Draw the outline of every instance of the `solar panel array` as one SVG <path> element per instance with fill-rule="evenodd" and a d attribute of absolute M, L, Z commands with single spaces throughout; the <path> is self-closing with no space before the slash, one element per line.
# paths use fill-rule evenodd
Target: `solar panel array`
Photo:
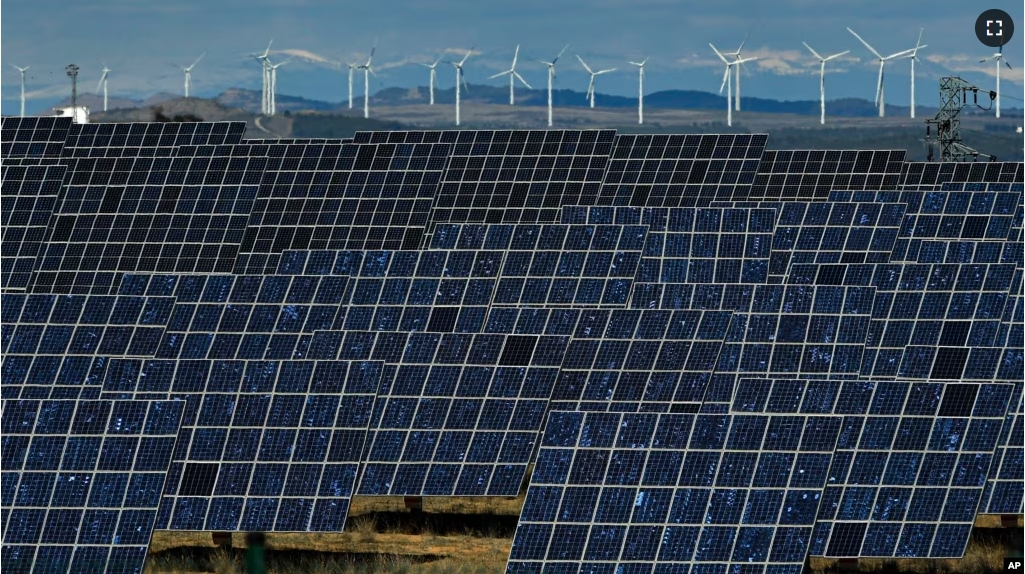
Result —
<path fill-rule="evenodd" d="M 930 164 L 904 162 L 904 151 L 765 151 L 766 135 L 617 135 L 613 129 L 360 132 L 353 139 L 243 140 L 244 123 L 76 124 L 60 118 L 3 118 L 2 380 L 3 416 L 3 559 L 17 571 L 96 569 L 139 572 L 152 530 L 341 531 L 352 495 L 513 496 L 529 486 L 509 565 L 510 572 L 749 572 L 799 572 L 806 556 L 959 557 L 977 513 L 1022 514 L 1023 323 L 1022 163 Z M 135 467 L 109 457 L 136 447 Z"/>

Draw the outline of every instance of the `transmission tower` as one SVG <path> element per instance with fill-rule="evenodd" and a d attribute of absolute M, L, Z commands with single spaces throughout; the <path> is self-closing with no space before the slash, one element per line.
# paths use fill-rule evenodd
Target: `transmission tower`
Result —
<path fill-rule="evenodd" d="M 69 64 L 66 68 L 67 75 L 71 78 L 72 82 L 71 104 L 73 117 L 77 112 L 77 78 L 79 67 L 73 64 Z"/>
<path fill-rule="evenodd" d="M 978 108 L 978 88 L 958 77 L 942 77 L 940 81 L 940 91 L 941 107 L 934 119 L 927 119 L 928 161 L 934 161 L 934 141 L 938 141 L 940 148 L 940 161 L 947 162 L 975 161 L 980 156 L 987 157 L 994 162 L 996 157 L 981 153 L 965 145 L 962 141 L 960 131 L 960 114 L 963 108 L 968 105 L 968 92 L 972 92 L 973 104 Z M 930 127 L 936 124 L 936 139 L 932 138 Z M 991 101 L 996 97 L 994 92 L 989 92 Z"/>

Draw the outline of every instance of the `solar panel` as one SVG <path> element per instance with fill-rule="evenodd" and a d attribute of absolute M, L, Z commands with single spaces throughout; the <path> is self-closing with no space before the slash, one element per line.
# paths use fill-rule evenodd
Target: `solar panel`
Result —
<path fill-rule="evenodd" d="M 641 255 L 647 226 L 608 226 L 550 224 L 538 225 L 527 224 L 463 225 L 438 225 L 432 238 L 431 249 L 456 247 L 498 249 L 506 251 L 492 306 L 548 305 L 625 306 Z"/>
<path fill-rule="evenodd" d="M 754 379 L 741 381 L 732 411 L 774 413 L 817 413 L 843 415 L 843 422 L 809 554 L 839 557 L 961 558 L 968 541 L 1012 390 L 1012 385 L 891 381 L 819 381 Z"/>
<path fill-rule="evenodd" d="M 622 135 L 616 136 L 606 173 L 596 205 L 607 205 L 643 207 L 680 207 L 707 206 L 709 202 L 718 199 L 747 198 L 768 137 L 764 134 L 650 135 Z"/>
<path fill-rule="evenodd" d="M 709 377 L 715 366 L 731 315 L 730 311 L 607 310 L 587 309 L 582 311 L 556 382 L 549 410 L 568 411 L 572 410 L 632 412 L 698 412 Z"/>
<path fill-rule="evenodd" d="M 181 401 L 144 401 L 6 400 L 2 402 L 3 440 L 2 473 L 3 561 L 5 570 L 16 572 L 98 572 L 141 573 L 185 403 Z"/>
<path fill-rule="evenodd" d="M 343 529 L 382 369 L 379 361 L 327 361 L 151 360 L 132 370 L 130 365 L 119 365 L 123 379 L 137 378 L 136 394 L 169 393 L 169 397 L 186 399 L 188 405 L 176 446 L 157 523 L 161 529 L 185 530 L 305 532 L 318 531 L 338 532 Z"/>
<path fill-rule="evenodd" d="M 843 419 L 835 416 L 723 414 L 713 415 L 637 413 L 553 412 L 550 416 L 512 546 L 507 573 L 569 572 L 686 572 L 689 564 L 694 572 L 754 571 L 801 572 L 833 451 Z"/>
<path fill-rule="evenodd" d="M 2 171 L 2 194 L 0 198 L 0 213 L 2 217 L 2 242 L 0 262 L 2 269 L 2 288 L 4 292 L 25 290 L 30 283 L 32 272 L 42 245 L 67 167 L 62 165 L 17 166 L 5 159 Z"/>
<path fill-rule="evenodd" d="M 748 196 L 732 198 L 742 200 L 824 201 L 832 190 L 852 190 L 871 189 L 880 190 L 899 189 L 906 150 L 766 150 L 762 156 Z"/>
<path fill-rule="evenodd" d="M 3 117 L 0 122 L 0 154 L 5 160 L 5 165 L 8 158 L 38 157 L 59 157 L 72 123 L 72 117 Z"/>
<path fill-rule="evenodd" d="M 123 157 L 79 158 L 70 160 L 65 190 L 55 209 L 45 250 L 40 254 L 32 291 L 76 294 L 109 293 L 117 277 L 126 272 L 200 273 L 205 272 L 231 272 L 266 159 L 251 156 L 250 145 L 186 146 L 174 148 L 179 157 Z"/>
<path fill-rule="evenodd" d="M 450 146 L 442 143 L 344 144 L 337 143 L 254 146 L 255 151 L 267 150 L 269 159 L 243 240 L 236 273 L 273 273 L 277 267 L 278 255 L 285 250 L 341 250 L 419 249 Z"/>
<path fill-rule="evenodd" d="M 70 124 L 62 150 L 63 157 L 168 157 L 179 155 L 177 147 L 185 146 L 215 146 L 241 144 L 246 122 L 136 122 L 127 123 Z"/>
<path fill-rule="evenodd" d="M 381 359 L 394 367 L 394 377 L 385 381 L 379 390 L 358 493 L 376 495 L 515 496 L 519 491 L 559 367 L 562 363 L 569 337 L 557 336 L 437 333 L 398 333 L 346 331 L 339 358 L 345 360 Z"/>
<path fill-rule="evenodd" d="M 356 132 L 355 143 L 403 142 L 407 143 L 432 142 L 452 143 L 450 156 L 435 199 L 431 219 L 432 224 L 449 223 L 557 223 L 561 205 L 593 204 L 598 195 L 616 130 L 450 130 L 419 132 Z"/>
<path fill-rule="evenodd" d="M 421 251 L 372 251 L 353 254 L 345 266 L 336 266 L 336 270 L 352 275 L 351 284 L 344 302 L 344 330 L 460 332 L 465 333 L 481 332 L 495 289 L 505 252 L 500 250 L 454 249 Z"/>
<path fill-rule="evenodd" d="M 0 390 L 4 398 L 40 399 L 45 398 L 99 398 L 100 386 L 109 357 L 145 357 L 154 355 L 172 313 L 174 297 L 104 296 L 65 296 L 34 294 L 9 294 L 4 296 L 3 318 L 2 369 L 3 384 Z"/>
<path fill-rule="evenodd" d="M 944 184 L 953 182 L 957 183 L 1002 182 L 1023 182 L 1022 162 L 959 163 L 955 162 L 909 162 L 904 164 L 901 175 L 900 189 L 911 191 L 939 191 Z"/>
<path fill-rule="evenodd" d="M 786 282 L 792 265 L 814 263 L 838 265 L 843 264 L 882 263 L 888 262 L 902 222 L 906 205 L 897 203 L 807 202 L 787 202 L 781 204 L 772 239 L 771 258 L 769 264 L 769 282 Z"/>

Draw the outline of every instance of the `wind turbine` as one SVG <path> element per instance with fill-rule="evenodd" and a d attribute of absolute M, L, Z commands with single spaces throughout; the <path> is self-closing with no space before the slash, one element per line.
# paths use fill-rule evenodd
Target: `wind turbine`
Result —
<path fill-rule="evenodd" d="M 552 119 L 552 101 L 553 81 L 556 74 L 555 71 L 555 64 L 569 46 L 567 44 L 551 62 L 540 60 L 538 61 L 548 66 L 547 87 L 547 101 L 548 107 L 547 124 L 550 128 L 553 124 Z"/>
<path fill-rule="evenodd" d="M 355 70 L 358 64 L 352 63 L 348 63 L 348 108 L 351 109 L 353 108 L 353 94 L 354 72 L 354 68 Z"/>
<path fill-rule="evenodd" d="M 591 69 L 582 59 L 579 55 L 576 55 L 577 58 L 590 75 L 590 81 L 586 97 L 589 98 L 590 107 L 594 109 L 595 99 L 595 77 L 598 75 L 608 73 L 616 70 L 616 68 L 601 70 L 596 72 L 591 70 Z"/>
<path fill-rule="evenodd" d="M 532 88 L 515 69 L 518 58 L 519 45 L 517 45 L 515 51 L 511 69 L 501 72 L 490 77 L 487 79 L 494 79 L 504 75 L 509 75 L 510 89 L 510 105 L 514 105 L 514 88 L 515 80 L 518 79 L 529 89 L 533 89 Z"/>
<path fill-rule="evenodd" d="M 269 81 L 268 60 L 270 48 L 274 39 L 271 39 L 265 51 L 261 54 L 254 54 L 253 57 L 261 63 L 262 69 L 262 92 L 261 113 L 265 115 L 269 113 L 269 97 L 268 95 Z"/>
<path fill-rule="evenodd" d="M 25 72 L 32 67 L 28 66 L 24 68 L 19 68 L 13 65 L 10 65 L 15 67 L 13 68 L 22 74 L 22 114 L 20 114 L 24 119 L 25 115 Z M 1000 86 L 998 79 L 996 85 L 996 93 L 999 94 Z M 997 67 L 996 73 L 996 77 L 999 78 L 1000 74 L 999 67 Z M 999 117 L 1000 113 L 998 111 L 995 116 Z"/>
<path fill-rule="evenodd" d="M 741 66 L 737 66 L 735 72 L 735 80 L 736 84 L 734 92 L 734 108 L 737 112 L 741 110 L 740 103 L 741 69 Z M 741 59 L 741 51 L 749 36 L 749 32 L 735 52 L 723 52 L 722 55 L 731 57 L 736 60 Z"/>
<path fill-rule="evenodd" d="M 369 78 L 372 73 L 376 78 L 376 73 L 373 72 L 371 65 L 372 58 L 376 50 L 376 42 L 365 64 L 359 65 L 358 68 L 364 71 L 364 118 L 369 118 Z"/>
<path fill-rule="evenodd" d="M 638 123 L 643 125 L 643 93 L 644 66 L 647 61 L 647 58 L 640 62 L 628 62 L 632 65 L 638 66 L 639 70 L 638 115 Z"/>
<path fill-rule="evenodd" d="M 917 59 L 917 51 L 922 48 L 927 47 L 927 45 L 921 45 L 921 38 L 924 28 L 920 29 L 920 33 L 915 47 L 907 57 L 910 59 L 911 75 L 910 109 L 910 117 L 915 118 L 915 62 Z"/>
<path fill-rule="evenodd" d="M 425 64 L 421 63 L 421 65 L 429 69 L 430 70 L 429 89 L 429 105 L 434 105 L 434 89 L 436 81 L 436 67 L 440 61 L 439 59 L 432 64 Z M 458 91 L 458 85 L 457 88 Z"/>
<path fill-rule="evenodd" d="M 267 63 L 269 76 L 269 106 L 268 115 L 274 116 L 276 112 L 276 74 L 277 68 L 288 63 L 288 60 L 272 65 L 271 65 L 268 59 Z"/>
<path fill-rule="evenodd" d="M 463 73 L 463 65 L 473 52 L 473 47 L 466 54 L 461 61 L 457 63 L 449 62 L 455 67 L 456 73 L 455 98 L 455 122 L 456 126 L 460 126 L 460 97 L 461 85 L 466 85 L 465 79 Z M 468 92 L 468 86 L 466 86 L 467 90 Z"/>
<path fill-rule="evenodd" d="M 1000 116 L 1000 83 L 1001 61 L 1008 69 L 1012 69 L 1011 65 L 1005 60 L 1002 54 L 1002 45 L 998 48 L 998 52 L 986 59 L 980 60 L 980 63 L 986 62 L 990 60 L 994 60 L 996 65 L 996 94 L 995 115 L 998 119 Z M 23 74 L 22 95 L 22 108 L 24 111 L 24 76 Z M 25 114 L 23 110 L 21 114 Z"/>
<path fill-rule="evenodd" d="M 878 113 L 879 117 L 884 117 L 884 89 L 883 85 L 884 73 L 884 66 L 887 61 L 897 57 L 904 56 L 913 51 L 912 49 L 906 50 L 883 57 L 871 46 L 849 27 L 846 29 L 853 35 L 875 55 L 879 62 L 879 68 L 875 101 L 878 105 L 879 112 Z"/>
<path fill-rule="evenodd" d="M 809 51 L 819 60 L 820 66 L 820 124 L 824 124 L 825 112 L 825 100 L 824 83 L 825 63 L 828 61 L 849 53 L 849 50 L 834 54 L 823 58 L 806 43 L 802 42 Z"/>
<path fill-rule="evenodd" d="M 720 93 L 722 93 L 723 87 L 727 87 L 727 125 L 732 127 L 732 114 L 733 108 L 732 101 L 732 89 L 731 70 L 734 65 L 738 65 L 750 61 L 756 60 L 758 58 L 746 58 L 744 59 L 738 58 L 731 61 L 726 59 L 724 55 L 721 53 L 710 43 L 709 45 L 717 55 L 726 65 L 725 71 L 720 89 Z"/>
<path fill-rule="evenodd" d="M 109 73 L 111 70 L 104 65 L 101 77 L 97 86 L 96 92 L 98 92 L 102 85 L 103 95 L 103 111 L 106 112 L 108 107 L 108 96 L 107 81 Z"/>
<path fill-rule="evenodd" d="M 205 56 L 205 51 L 201 56 L 196 59 L 190 66 L 180 68 L 183 70 L 185 79 L 184 82 L 184 90 L 185 98 L 189 98 L 192 83 L 191 78 L 191 72 L 194 66 Z"/>

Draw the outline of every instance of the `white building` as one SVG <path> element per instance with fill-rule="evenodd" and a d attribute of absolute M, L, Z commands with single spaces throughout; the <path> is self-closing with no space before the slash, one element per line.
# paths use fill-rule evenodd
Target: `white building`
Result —
<path fill-rule="evenodd" d="M 74 107 L 53 108 L 57 116 L 72 116 L 74 123 L 84 124 L 88 123 L 89 113 L 89 108 L 86 106 L 78 106 Z"/>

